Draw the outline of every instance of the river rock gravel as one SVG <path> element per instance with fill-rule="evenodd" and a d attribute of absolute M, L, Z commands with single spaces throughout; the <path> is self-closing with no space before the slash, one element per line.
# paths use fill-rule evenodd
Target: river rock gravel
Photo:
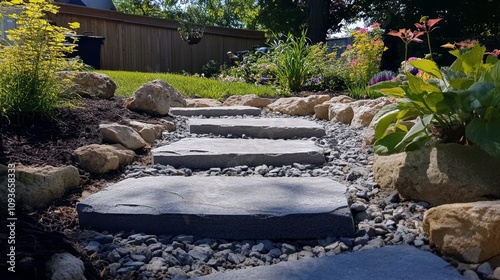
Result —
<path fill-rule="evenodd" d="M 326 136 L 319 138 L 310 138 L 324 149 L 327 162 L 322 165 L 316 165 L 296 163 L 285 166 L 237 166 L 226 168 L 212 168 L 208 170 L 194 170 L 163 165 L 145 166 L 128 166 L 122 178 L 135 178 L 147 176 L 220 176 L 309 177 L 327 177 L 347 185 L 347 196 L 356 226 L 355 236 L 351 238 L 337 238 L 332 236 L 323 239 L 305 240 L 227 240 L 188 235 L 151 235 L 147 233 L 126 232 L 112 233 L 87 231 L 88 235 L 81 243 L 82 248 L 89 254 L 100 260 L 104 265 L 103 275 L 110 279 L 184 279 L 234 269 L 239 269 L 251 266 L 271 265 L 281 262 L 320 257 L 393 245 L 408 244 L 427 251 L 433 250 L 422 230 L 423 215 L 430 205 L 424 202 L 402 201 L 397 192 L 383 191 L 374 180 L 372 167 L 374 155 L 370 148 L 362 149 L 362 136 L 366 128 L 347 126 L 339 123 L 317 120 L 310 117 L 300 117 L 320 123 L 326 130 Z M 164 133 L 162 140 L 157 142 L 156 146 L 165 145 L 187 137 L 222 137 L 224 136 L 190 134 L 187 125 L 187 117 L 176 117 L 177 131 Z M 477 273 L 468 266 L 462 264 L 461 272 L 469 275 Z M 278 114 L 263 113 L 260 117 L 294 117 Z"/>

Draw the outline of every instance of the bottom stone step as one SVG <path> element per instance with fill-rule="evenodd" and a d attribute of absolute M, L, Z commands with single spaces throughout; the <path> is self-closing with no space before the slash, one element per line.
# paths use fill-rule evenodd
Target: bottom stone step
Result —
<path fill-rule="evenodd" d="M 246 239 L 299 239 L 322 238 L 329 236 L 343 236 L 348 237 L 354 235 L 354 222 L 345 196 L 346 186 L 329 179 L 316 177 L 308 178 L 299 178 L 231 177 L 206 177 L 194 176 L 190 177 L 164 176 L 162 177 L 147 177 L 136 179 L 127 179 L 110 186 L 78 203 L 77 208 L 81 227 L 97 230 L 142 232 L 154 234 L 187 234 L 208 237 L 239 240 Z"/>
<path fill-rule="evenodd" d="M 284 262 L 275 265 L 255 267 L 212 274 L 192 279 L 203 280 L 288 280 L 292 279 L 309 280 L 384 280 L 411 280 L 434 279 L 459 280 L 464 279 L 456 269 L 448 263 L 434 254 L 406 245 L 399 245 L 367 250 L 327 257 L 303 260 Z"/>

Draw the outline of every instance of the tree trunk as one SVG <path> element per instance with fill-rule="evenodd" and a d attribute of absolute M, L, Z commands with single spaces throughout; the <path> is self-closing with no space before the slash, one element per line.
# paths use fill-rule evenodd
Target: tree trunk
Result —
<path fill-rule="evenodd" d="M 309 39 L 311 39 L 312 43 L 326 42 L 326 34 L 329 27 L 329 5 L 330 1 L 326 0 L 309 0 L 309 12 L 308 35 Z"/>

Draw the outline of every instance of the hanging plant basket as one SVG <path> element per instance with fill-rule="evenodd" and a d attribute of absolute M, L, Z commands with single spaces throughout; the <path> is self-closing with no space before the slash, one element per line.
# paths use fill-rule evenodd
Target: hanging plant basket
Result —
<path fill-rule="evenodd" d="M 204 34 L 204 27 L 200 25 L 196 25 L 188 22 L 180 22 L 180 25 L 178 29 L 179 34 L 182 40 L 190 45 L 194 45 L 199 43 L 202 39 Z"/>

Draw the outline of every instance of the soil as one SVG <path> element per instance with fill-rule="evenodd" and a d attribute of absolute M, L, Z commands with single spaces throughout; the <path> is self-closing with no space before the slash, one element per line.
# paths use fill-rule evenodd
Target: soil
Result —
<path fill-rule="evenodd" d="M 82 108 L 70 108 L 60 110 L 57 120 L 45 121 L 39 120 L 23 125 L 14 125 L 0 124 L 0 164 L 5 165 L 12 164 L 34 166 L 50 165 L 54 166 L 73 165 L 79 169 L 82 180 L 81 186 L 55 201 L 48 207 L 32 213 L 18 213 L 16 227 L 16 278 L 12 278 L 13 274 L 7 272 L 7 263 L 3 260 L 9 248 L 7 231 L 2 230 L 7 227 L 7 221 L 3 217 L 5 213 L 0 213 L 0 260 L 0 279 L 46 279 L 45 272 L 45 263 L 54 253 L 63 252 L 68 252 L 84 260 L 86 279 L 107 279 L 104 265 L 93 256 L 86 255 L 81 249 L 78 241 L 84 239 L 86 232 L 79 229 L 78 219 L 76 211 L 76 203 L 84 196 L 97 192 L 109 184 L 118 181 L 123 170 L 119 170 L 103 175 L 91 174 L 80 168 L 73 152 L 77 148 L 90 144 L 103 143 L 99 131 L 98 124 L 116 122 L 122 124 L 127 124 L 127 118 L 150 123 L 159 123 L 159 119 L 143 114 L 130 111 L 123 107 L 124 98 L 116 97 L 108 100 L 102 100 L 82 99 Z M 151 163 L 148 148 L 136 151 L 137 156 L 134 164 L 147 165 Z M 340 94 L 336 92 L 300 92 L 291 96 L 308 96 L 312 94 L 326 94 L 333 96 Z"/>
<path fill-rule="evenodd" d="M 0 218 L 0 248 L 1 253 L 0 272 L 0 279 L 45 279 L 45 263 L 54 253 L 63 252 L 69 252 L 81 258 L 86 266 L 86 279 L 103 279 L 91 257 L 81 253 L 77 242 L 83 232 L 79 229 L 78 220 L 75 206 L 83 194 L 95 193 L 110 183 L 118 181 L 123 169 L 103 175 L 90 174 L 81 169 L 74 155 L 73 150 L 86 145 L 103 143 L 99 131 L 99 124 L 116 122 L 122 124 L 127 124 L 127 118 L 150 123 L 159 123 L 159 119 L 143 114 L 133 112 L 123 107 L 124 99 L 116 97 L 108 100 L 102 100 L 82 99 L 82 103 L 80 108 L 61 109 L 56 120 L 37 120 L 32 123 L 21 125 L 12 125 L 0 124 L 0 164 L 5 165 L 11 164 L 35 166 L 50 165 L 54 166 L 73 165 L 79 169 L 82 182 L 80 187 L 68 193 L 45 209 L 41 209 L 33 213 L 17 213 L 16 234 L 16 278 L 12 278 L 13 274 L 7 272 L 6 261 L 3 261 L 9 248 L 7 241 L 6 218 Z M 136 150 L 137 157 L 134 164 L 145 165 L 150 164 L 149 149 Z M 0 217 L 6 216 L 0 213 Z"/>

